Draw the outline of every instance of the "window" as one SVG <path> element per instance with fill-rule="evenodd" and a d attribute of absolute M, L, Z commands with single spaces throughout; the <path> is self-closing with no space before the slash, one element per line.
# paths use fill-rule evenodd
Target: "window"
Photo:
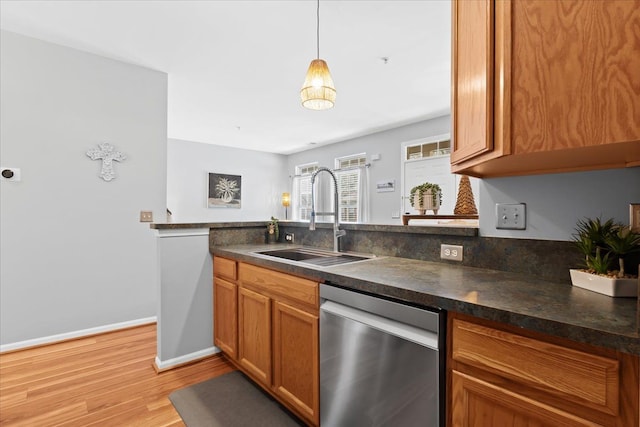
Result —
<path fill-rule="evenodd" d="M 364 198 L 367 188 L 363 186 L 363 169 L 366 165 L 366 153 L 363 153 L 335 159 L 335 165 L 336 169 L 335 174 L 337 179 L 340 222 L 350 223 L 366 221 Z"/>
<path fill-rule="evenodd" d="M 335 159 L 335 168 L 338 170 L 352 167 L 365 166 L 366 164 L 366 152 L 361 154 L 353 155 L 339 158 Z"/>
<path fill-rule="evenodd" d="M 368 221 L 368 179 L 366 167 L 366 154 L 362 153 L 335 159 L 334 174 L 337 180 L 339 207 L 339 222 L 344 223 L 364 222 Z M 292 192 L 293 219 L 301 221 L 310 221 L 312 201 L 311 175 L 319 168 L 317 162 L 296 166 Z M 315 193 L 316 199 L 316 212 L 332 212 L 334 208 L 333 204 L 334 190 L 333 183 L 327 173 L 317 177 L 321 181 L 316 183 Z"/>
<path fill-rule="evenodd" d="M 311 216 L 311 176 L 318 168 L 317 162 L 296 166 L 295 171 L 296 176 L 294 180 L 293 197 L 293 219 L 304 221 L 310 220 Z"/>
<path fill-rule="evenodd" d="M 449 155 L 451 150 L 451 141 L 450 136 L 446 134 L 434 138 L 427 142 L 411 143 L 405 145 L 405 160 L 412 160 L 430 157 Z"/>

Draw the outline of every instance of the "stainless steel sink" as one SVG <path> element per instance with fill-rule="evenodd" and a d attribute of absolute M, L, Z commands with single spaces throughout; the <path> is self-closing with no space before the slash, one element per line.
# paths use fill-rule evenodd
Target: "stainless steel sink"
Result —
<path fill-rule="evenodd" d="M 331 266 L 361 261 L 373 258 L 374 256 L 357 255 L 337 252 L 306 248 L 291 248 L 257 252 L 256 253 L 263 255 L 301 262 L 318 266 Z"/>

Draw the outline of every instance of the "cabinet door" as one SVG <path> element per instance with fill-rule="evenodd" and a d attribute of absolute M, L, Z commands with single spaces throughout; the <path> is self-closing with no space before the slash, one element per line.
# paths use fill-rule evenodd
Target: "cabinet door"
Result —
<path fill-rule="evenodd" d="M 637 30 L 640 25 L 640 2 L 621 0 L 594 1 L 574 0 L 564 1 L 529 0 L 513 2 L 512 11 L 512 100 L 511 117 L 514 154 L 556 151 L 640 140 L 640 43 Z"/>
<path fill-rule="evenodd" d="M 552 407 L 535 401 L 498 386 L 453 370 L 452 375 L 452 390 L 451 409 L 452 425 L 457 426 L 480 427 L 490 426 L 511 427 L 521 427 L 594 426 L 594 423 Z"/>
<path fill-rule="evenodd" d="M 453 148 L 451 154 L 451 163 L 455 164 L 464 161 L 493 149 L 493 88 L 494 14 L 493 0 L 466 0 L 452 2 L 453 28 L 452 121 L 453 137 Z"/>
<path fill-rule="evenodd" d="M 494 177 L 640 166 L 640 72 L 640 44 L 633 31 L 640 23 L 640 8 L 637 0 L 586 1 L 582 0 L 549 1 L 545 0 L 508 1 L 486 0 L 453 0 L 452 5 L 452 61 L 452 142 L 451 171 L 481 177 Z"/>
<path fill-rule="evenodd" d="M 238 313 L 239 339 L 238 358 L 240 365 L 246 369 L 257 380 L 270 387 L 272 378 L 271 363 L 271 302 L 270 298 L 240 286 L 239 291 L 239 308 Z"/>
<path fill-rule="evenodd" d="M 292 405 L 316 425 L 319 423 L 319 378 L 318 317 L 277 301 L 274 304 L 273 328 L 274 332 L 274 386 L 277 394 Z"/>
<path fill-rule="evenodd" d="M 214 343 L 218 347 L 229 357 L 235 361 L 237 357 L 237 318 L 238 314 L 237 305 L 237 285 L 223 279 L 216 277 L 214 280 Z"/>

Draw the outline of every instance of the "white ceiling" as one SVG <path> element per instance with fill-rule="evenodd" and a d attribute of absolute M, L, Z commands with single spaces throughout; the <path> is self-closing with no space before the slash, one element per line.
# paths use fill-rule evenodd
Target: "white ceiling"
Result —
<path fill-rule="evenodd" d="M 324 111 L 311 111 L 302 107 L 299 93 L 307 67 L 316 54 L 316 2 L 311 0 L 267 1 L 13 1 L 1 0 L 0 5 L 0 27 L 4 29 L 168 73 L 168 136 L 172 138 L 287 154 L 347 139 L 445 114 L 450 110 L 450 0 L 376 1 L 354 0 L 322 0 L 320 4 L 320 55 L 329 65 L 338 93 L 335 108 Z M 382 57 L 389 57 L 386 66 Z"/>

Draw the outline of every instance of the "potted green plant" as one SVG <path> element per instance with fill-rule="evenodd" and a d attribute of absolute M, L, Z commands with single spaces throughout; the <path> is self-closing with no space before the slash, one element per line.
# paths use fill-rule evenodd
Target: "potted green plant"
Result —
<path fill-rule="evenodd" d="M 604 221 L 599 218 L 593 219 L 588 218 L 578 221 L 573 239 L 577 247 L 584 257 L 584 269 L 570 269 L 571 279 L 573 285 L 615 297 L 637 297 L 638 276 L 625 273 L 625 259 L 630 255 L 640 251 L 640 234 L 632 232 L 629 227 L 616 222 L 612 219 Z"/>
<path fill-rule="evenodd" d="M 267 227 L 267 242 L 270 243 L 275 243 L 277 242 L 279 238 L 279 234 L 278 219 L 272 216 L 270 221 L 268 222 Z"/>
<path fill-rule="evenodd" d="M 640 251 L 640 234 L 632 232 L 630 228 L 631 227 L 619 226 L 605 240 L 605 242 L 613 256 L 613 263 L 617 260 L 618 268 L 617 278 L 623 278 L 626 276 L 625 271 L 625 260 L 628 254 L 629 255 Z"/>
<path fill-rule="evenodd" d="M 420 215 L 424 215 L 427 210 L 433 210 L 435 216 L 437 214 L 442 201 L 442 194 L 440 186 L 437 184 L 426 182 L 412 188 L 409 195 L 411 206 L 418 210 Z"/>

